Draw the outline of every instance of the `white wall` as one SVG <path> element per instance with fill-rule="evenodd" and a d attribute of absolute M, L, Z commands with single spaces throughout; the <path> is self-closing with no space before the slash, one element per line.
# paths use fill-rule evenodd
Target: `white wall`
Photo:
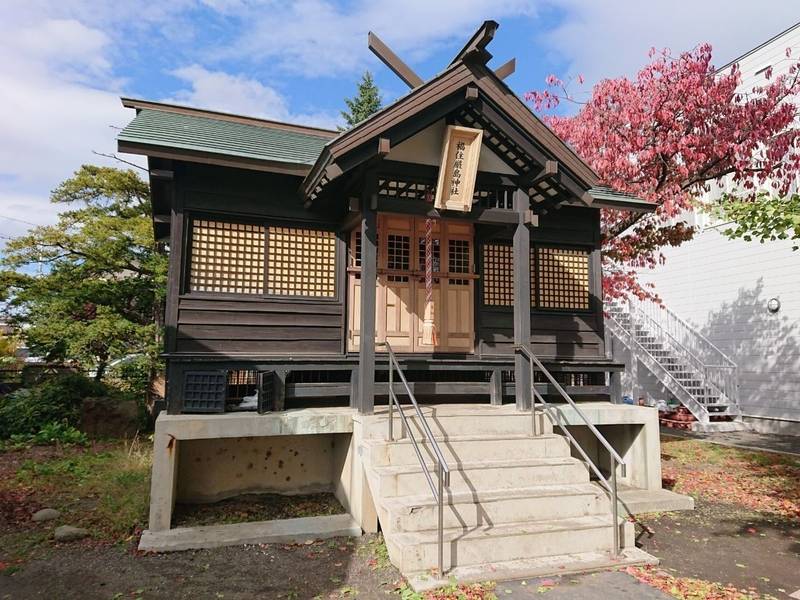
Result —
<path fill-rule="evenodd" d="M 674 312 L 697 327 L 739 366 L 741 406 L 745 414 L 800 420 L 800 252 L 793 252 L 789 242 L 760 243 L 729 240 L 713 228 L 701 232 L 692 241 L 665 251 L 666 263 L 654 271 L 641 272 L 640 281 L 655 283 L 657 292 Z M 774 297 L 781 301 L 781 309 L 774 314 L 767 311 L 767 301 Z"/>

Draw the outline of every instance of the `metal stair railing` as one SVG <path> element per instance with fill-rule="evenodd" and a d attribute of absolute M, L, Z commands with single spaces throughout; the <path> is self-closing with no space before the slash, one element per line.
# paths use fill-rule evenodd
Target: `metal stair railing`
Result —
<path fill-rule="evenodd" d="M 404 430 L 408 435 L 437 505 L 438 515 L 438 567 L 440 576 L 444 574 L 443 541 L 444 488 L 450 488 L 450 470 L 438 444 L 418 403 L 403 373 L 399 363 L 393 350 L 388 342 L 377 343 L 386 347 L 389 359 L 388 379 L 389 403 L 388 441 L 394 441 L 393 420 L 393 412 L 396 405 Z M 395 368 L 418 418 L 422 432 L 433 452 L 436 463 L 436 475 L 437 481 L 435 485 L 427 464 L 394 389 L 394 372 Z"/>
<path fill-rule="evenodd" d="M 552 422 L 559 427 L 571 444 L 575 448 L 609 494 L 612 506 L 613 534 L 612 556 L 618 557 L 621 549 L 619 531 L 618 498 L 617 481 L 617 467 L 621 472 L 621 476 L 626 477 L 626 464 L 624 460 L 568 394 L 560 384 L 526 345 L 516 345 L 515 349 L 523 354 L 529 361 L 532 393 L 531 411 L 532 427 L 532 435 L 540 435 L 542 431 L 537 434 L 537 403 L 542 405 L 543 414 L 547 414 Z M 541 372 L 586 425 L 603 448 L 608 452 L 610 465 L 610 477 L 604 476 L 595 462 L 590 457 L 563 422 L 563 414 L 558 406 L 547 401 L 537 390 L 534 381 L 534 366 Z"/>
<path fill-rule="evenodd" d="M 614 336 L 631 349 L 632 355 L 646 366 L 666 388 L 671 390 L 678 400 L 702 423 L 707 424 L 710 420 L 709 411 L 683 385 L 650 351 L 641 344 L 632 331 L 617 320 L 612 312 L 606 322 L 608 328 Z"/>
<path fill-rule="evenodd" d="M 738 410 L 739 403 L 738 382 L 738 368 L 737 364 L 693 327 L 663 304 L 631 298 L 629 302 L 629 313 L 632 319 L 636 316 L 641 316 L 668 344 L 673 351 L 692 365 L 703 377 L 705 384 L 710 384 L 719 393 L 720 398 Z"/>

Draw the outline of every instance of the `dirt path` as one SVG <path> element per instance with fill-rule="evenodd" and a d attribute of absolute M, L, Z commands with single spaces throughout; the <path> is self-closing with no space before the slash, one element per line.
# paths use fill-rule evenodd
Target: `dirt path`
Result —
<path fill-rule="evenodd" d="M 316 542 L 310 545 L 234 547 L 156 555 L 138 556 L 119 546 L 94 547 L 83 545 L 54 547 L 13 574 L 0 574 L 0 599 L 9 600 L 41 598 L 65 600 L 158 599 L 201 599 L 250 600 L 254 598 L 300 600 L 356 597 L 369 600 L 385 599 L 395 588 L 401 576 L 385 559 L 375 535 L 356 539 L 340 539 Z"/>
<path fill-rule="evenodd" d="M 800 523 L 769 514 L 752 512 L 736 506 L 713 503 L 701 499 L 696 501 L 696 510 L 669 514 L 641 519 L 655 531 L 654 537 L 640 536 L 643 549 L 662 560 L 660 567 L 671 574 L 730 584 L 740 589 L 752 589 L 783 599 L 800 588 Z"/>

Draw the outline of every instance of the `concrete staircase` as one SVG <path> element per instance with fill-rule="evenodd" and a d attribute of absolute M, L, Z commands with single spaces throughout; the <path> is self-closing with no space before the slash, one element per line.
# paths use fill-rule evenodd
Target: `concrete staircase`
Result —
<path fill-rule="evenodd" d="M 445 578 L 454 576 L 460 581 L 523 577 L 652 562 L 653 558 L 634 547 L 632 523 L 622 520 L 618 525 L 626 550 L 618 557 L 612 557 L 613 527 L 609 497 L 600 486 L 590 481 L 587 465 L 571 456 L 567 438 L 553 433 L 551 424 L 543 417 L 544 434 L 532 438 L 530 414 L 517 412 L 513 406 L 442 405 L 422 408 L 451 471 L 450 487 L 445 491 L 444 524 L 444 550 Z M 438 508 L 409 437 L 387 443 L 388 416 L 374 416 L 365 428 L 364 457 L 369 482 L 390 558 L 417 589 L 436 586 L 443 579 L 435 572 L 438 554 Z M 417 417 L 407 413 L 416 440 L 424 440 Z M 433 471 L 433 453 L 428 444 L 420 442 L 421 450 Z M 401 421 L 395 416 L 395 436 L 401 432 Z"/>

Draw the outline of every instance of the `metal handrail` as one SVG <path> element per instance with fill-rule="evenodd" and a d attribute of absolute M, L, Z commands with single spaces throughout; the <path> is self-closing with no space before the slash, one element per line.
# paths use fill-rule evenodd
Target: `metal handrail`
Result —
<path fill-rule="evenodd" d="M 651 360 L 654 366 L 649 367 L 654 374 L 658 377 L 654 369 L 657 368 L 679 391 L 674 388 L 670 388 L 668 383 L 661 381 L 664 385 L 673 392 L 701 423 L 709 423 L 709 413 L 705 405 L 696 400 L 692 394 L 684 387 L 680 380 L 674 377 L 658 360 L 654 355 L 637 340 L 635 335 L 624 327 L 613 315 L 609 315 L 607 322 L 611 327 L 612 332 L 625 344 L 624 336 L 628 338 L 631 351 L 635 357 L 637 352 Z M 614 332 L 614 328 L 618 328 L 619 332 Z"/>
<path fill-rule="evenodd" d="M 615 558 L 620 552 L 618 503 L 617 476 L 617 466 L 624 478 L 626 474 L 626 464 L 624 460 L 589 419 L 538 358 L 524 345 L 516 345 L 515 349 L 523 354 L 529 360 L 532 396 L 531 407 L 532 429 L 533 435 L 537 435 L 536 419 L 537 415 L 536 406 L 538 401 L 543 407 L 543 414 L 549 414 L 552 422 L 559 427 L 597 477 L 605 489 L 609 492 L 612 506 L 613 536 L 613 543 L 612 554 Z M 610 460 L 610 477 L 606 478 L 595 463 L 572 434 L 562 422 L 563 416 L 560 410 L 557 406 L 546 401 L 536 388 L 534 381 L 534 366 L 541 371 L 563 398 L 581 418 L 597 440 L 608 452 Z"/>
<path fill-rule="evenodd" d="M 738 365 L 709 340 L 666 306 L 652 302 L 646 302 L 629 299 L 629 314 L 634 320 L 634 314 L 639 315 L 668 340 L 673 350 L 694 365 L 698 372 L 704 376 L 705 382 L 717 391 L 723 399 L 737 407 L 739 403 L 738 384 Z M 716 360 L 720 360 L 724 364 L 711 364 Z"/>
<path fill-rule="evenodd" d="M 393 426 L 393 409 L 396 404 L 404 429 L 408 435 L 437 505 L 438 513 L 438 566 L 440 575 L 444 574 L 443 561 L 443 523 L 444 501 L 444 488 L 450 486 L 450 469 L 409 385 L 391 346 L 387 341 L 377 343 L 386 347 L 389 359 L 389 408 L 388 441 L 394 441 Z M 418 443 L 410 427 L 406 416 L 394 391 L 394 368 L 396 368 L 401 381 L 418 417 L 422 431 L 432 450 L 436 461 L 437 484 L 435 485 Z"/>
<path fill-rule="evenodd" d="M 662 310 L 682 326 L 694 336 L 705 344 L 726 362 L 729 363 L 725 366 L 734 368 L 737 366 L 736 362 L 720 349 L 712 342 L 702 334 L 694 327 L 667 306 L 663 304 L 657 304 L 650 302 Z M 638 308 L 643 311 L 644 300 L 636 303 Z M 709 365 L 713 367 L 718 365 Z"/>

